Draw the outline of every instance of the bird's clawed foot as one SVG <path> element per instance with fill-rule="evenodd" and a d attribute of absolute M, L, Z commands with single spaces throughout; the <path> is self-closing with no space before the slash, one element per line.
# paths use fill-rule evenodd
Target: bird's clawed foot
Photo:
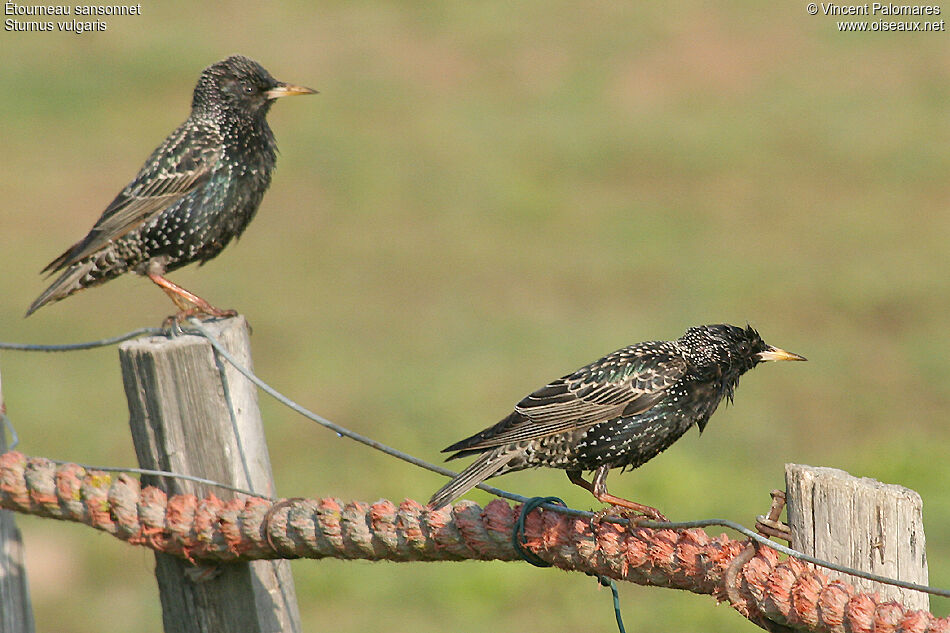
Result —
<path fill-rule="evenodd" d="M 175 326 L 180 327 L 190 317 L 230 318 L 238 315 L 237 310 L 222 310 L 212 305 L 202 298 L 170 281 L 161 275 L 153 272 L 148 272 L 148 278 L 160 287 L 178 308 L 180 312 L 166 318 L 163 323 L 163 327 L 168 328 Z"/>
<path fill-rule="evenodd" d="M 645 520 L 647 521 L 668 522 L 669 520 L 660 512 L 655 508 L 627 500 L 614 497 L 610 495 L 614 499 L 624 503 L 616 503 L 612 501 L 606 501 L 609 506 L 597 512 L 591 520 L 592 526 L 598 524 L 609 517 L 614 517 L 627 519 L 631 525 L 636 525 Z"/>
<path fill-rule="evenodd" d="M 181 310 L 175 314 L 169 316 L 164 319 L 162 327 L 165 329 L 175 328 L 180 329 L 187 319 L 191 317 L 195 317 L 200 318 L 204 317 L 213 318 L 228 318 L 237 316 L 238 312 L 234 310 L 221 310 L 208 304 L 207 309 L 202 306 L 194 306 L 190 308 Z"/>
<path fill-rule="evenodd" d="M 580 471 L 567 471 L 567 475 L 571 482 L 591 492 L 596 499 L 602 503 L 609 504 L 609 507 L 596 513 L 591 522 L 592 526 L 602 521 L 609 516 L 620 516 L 628 519 L 633 524 L 645 519 L 660 522 L 668 522 L 667 518 L 655 508 L 615 496 L 608 492 L 606 486 L 606 477 L 609 470 L 609 465 L 604 465 L 594 471 L 593 481 L 589 482 L 583 478 Z"/>
<path fill-rule="evenodd" d="M 190 317 L 230 318 L 238 315 L 237 311 L 233 309 L 222 310 L 214 306 L 199 297 L 199 301 L 193 306 L 182 310 L 174 317 L 180 322 Z"/>

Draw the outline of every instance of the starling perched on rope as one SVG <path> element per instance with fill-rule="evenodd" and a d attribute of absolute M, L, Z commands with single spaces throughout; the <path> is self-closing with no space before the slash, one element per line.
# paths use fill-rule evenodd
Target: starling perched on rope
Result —
<path fill-rule="evenodd" d="M 807 360 L 803 357 L 766 344 L 754 329 L 721 324 L 692 327 L 678 340 L 644 342 L 625 347 L 542 387 L 519 402 L 512 413 L 493 426 L 448 447 L 442 452 L 455 452 L 448 460 L 477 454 L 478 458 L 434 495 L 428 505 L 435 510 L 451 502 L 486 479 L 517 470 L 542 466 L 566 470 L 570 481 L 590 491 L 599 501 L 661 519 L 662 515 L 653 508 L 608 494 L 605 480 L 610 468 L 635 469 L 665 450 L 695 424 L 702 431 L 724 397 L 731 401 L 740 376 L 763 361 Z M 584 480 L 583 471 L 594 471 L 592 481 Z"/>
<path fill-rule="evenodd" d="M 277 81 L 258 62 L 236 54 L 203 70 L 194 91 L 190 116 L 151 154 L 133 181 L 110 203 L 88 235 L 47 265 L 43 273 L 64 272 L 28 307 L 27 316 L 43 306 L 131 271 L 148 277 L 165 291 L 179 309 L 178 319 L 195 314 L 218 316 L 233 315 L 232 311 L 222 311 L 165 278 L 164 274 L 196 261 L 205 262 L 218 255 L 232 239 L 240 236 L 252 219 L 271 180 L 276 161 L 276 141 L 265 119 L 272 102 L 280 97 L 316 93 L 312 89 Z"/>

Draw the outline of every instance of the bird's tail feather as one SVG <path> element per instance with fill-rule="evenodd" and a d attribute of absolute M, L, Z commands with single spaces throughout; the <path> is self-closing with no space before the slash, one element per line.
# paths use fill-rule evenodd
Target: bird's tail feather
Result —
<path fill-rule="evenodd" d="M 493 476 L 519 454 L 515 451 L 506 451 L 504 447 L 500 447 L 492 451 L 484 453 L 454 478 L 433 495 L 428 504 L 429 509 L 436 510 L 450 503 L 470 490 L 485 480 Z"/>
<path fill-rule="evenodd" d="M 85 283 L 84 279 L 94 266 L 94 261 L 92 259 L 77 263 L 70 267 L 61 275 L 31 304 L 26 313 L 27 317 L 44 305 L 60 300 L 90 285 L 100 283 L 106 279 L 97 280 L 92 283 Z"/>
<path fill-rule="evenodd" d="M 64 268 L 76 249 L 81 243 L 72 246 L 65 251 L 55 259 L 48 264 L 41 272 L 41 274 L 52 274 Z"/>

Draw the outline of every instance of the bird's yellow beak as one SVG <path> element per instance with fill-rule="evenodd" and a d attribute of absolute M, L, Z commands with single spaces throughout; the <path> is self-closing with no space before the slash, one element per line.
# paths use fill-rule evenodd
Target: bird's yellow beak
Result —
<path fill-rule="evenodd" d="M 265 94 L 268 99 L 276 99 L 287 96 L 314 94 L 318 94 L 318 91 L 307 87 L 279 82 L 276 87 L 266 92 Z"/>
<path fill-rule="evenodd" d="M 773 346 L 769 346 L 766 350 L 758 353 L 757 358 L 761 361 L 807 361 L 805 357 L 784 350 Z"/>

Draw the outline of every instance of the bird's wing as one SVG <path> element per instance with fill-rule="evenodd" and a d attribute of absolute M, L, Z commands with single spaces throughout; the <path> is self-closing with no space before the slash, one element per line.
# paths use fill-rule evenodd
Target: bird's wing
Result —
<path fill-rule="evenodd" d="M 687 362 L 678 355 L 656 351 L 641 345 L 623 349 L 577 371 L 550 383 L 529 395 L 516 405 L 514 412 L 494 426 L 446 448 L 443 452 L 462 451 L 469 452 L 525 440 L 531 440 L 562 432 L 585 427 L 617 417 L 635 415 L 649 409 L 664 396 L 668 388 L 686 374 Z"/>
<path fill-rule="evenodd" d="M 53 272 L 67 267 L 92 254 L 108 243 L 137 228 L 178 200 L 192 192 L 206 182 L 220 157 L 221 138 L 216 130 L 206 126 L 181 125 L 152 154 L 134 180 L 111 202 L 88 235 L 47 266 L 43 272 Z"/>

